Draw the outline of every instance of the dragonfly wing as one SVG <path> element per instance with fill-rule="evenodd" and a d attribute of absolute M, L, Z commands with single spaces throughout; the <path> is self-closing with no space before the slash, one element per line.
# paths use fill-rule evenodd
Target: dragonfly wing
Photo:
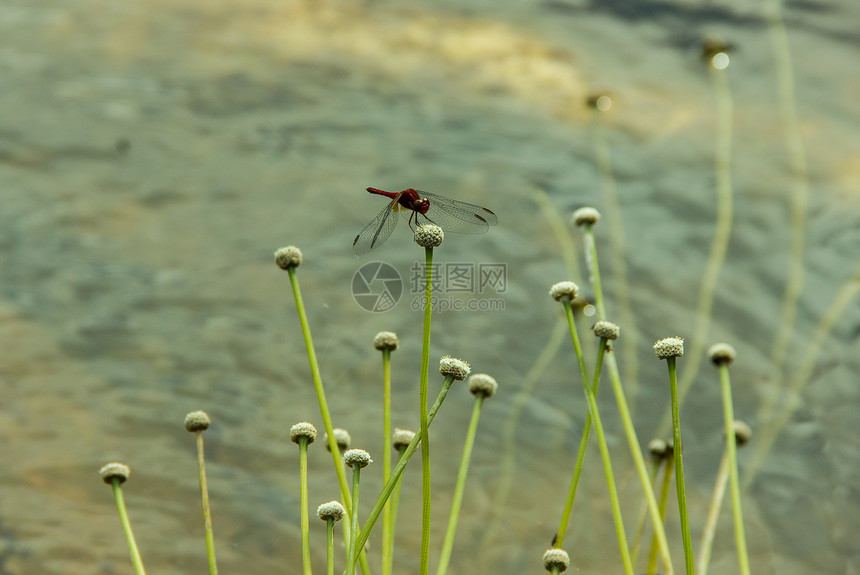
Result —
<path fill-rule="evenodd" d="M 419 195 L 428 199 L 430 204 L 426 215 L 429 220 L 441 226 L 444 230 L 459 233 L 485 233 L 489 226 L 497 225 L 498 221 L 496 214 L 487 208 L 427 192 L 418 191 Z"/>
<path fill-rule="evenodd" d="M 399 218 L 397 201 L 395 199 L 379 212 L 375 218 L 369 223 L 365 227 L 356 237 L 353 244 L 355 256 L 360 256 L 369 252 L 383 243 L 389 238 L 396 226 Z"/>

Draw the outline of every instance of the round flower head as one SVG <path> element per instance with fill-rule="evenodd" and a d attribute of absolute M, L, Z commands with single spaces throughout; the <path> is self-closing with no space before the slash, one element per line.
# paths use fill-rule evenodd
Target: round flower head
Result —
<path fill-rule="evenodd" d="M 440 361 L 439 371 L 444 376 L 451 376 L 454 380 L 459 381 L 466 379 L 470 373 L 470 366 L 467 362 L 448 356 L 443 356 Z"/>
<path fill-rule="evenodd" d="M 611 322 L 601 320 L 596 323 L 593 328 L 594 333 L 597 337 L 608 340 L 614 340 L 619 337 L 620 329 L 618 325 Z"/>
<path fill-rule="evenodd" d="M 579 288 L 577 284 L 571 281 L 565 281 L 556 283 L 552 286 L 549 293 L 556 301 L 560 301 L 564 299 L 573 300 L 577 295 L 579 291 Z"/>
<path fill-rule="evenodd" d="M 667 453 L 671 453 L 668 446 L 667 442 L 661 439 L 652 439 L 648 445 L 648 449 L 650 453 L 654 459 L 659 460 L 666 457 Z"/>
<path fill-rule="evenodd" d="M 317 514 L 320 519 L 326 521 L 330 519 L 336 521 L 340 521 L 345 514 L 345 509 L 342 504 L 336 501 L 330 501 L 330 502 L 319 505 L 317 510 Z"/>
<path fill-rule="evenodd" d="M 113 479 L 118 479 L 120 483 L 126 482 L 130 474 L 130 468 L 124 464 L 115 462 L 113 463 L 109 463 L 100 468 L 99 473 L 104 482 L 108 484 L 112 483 Z"/>
<path fill-rule="evenodd" d="M 285 270 L 301 265 L 303 257 L 301 250 L 295 246 L 288 246 L 278 249 L 275 253 L 275 262 L 280 268 Z"/>
<path fill-rule="evenodd" d="M 498 385 L 495 379 L 487 374 L 479 373 L 471 376 L 468 383 L 470 392 L 476 396 L 481 395 L 486 398 L 491 397 L 497 389 Z"/>
<path fill-rule="evenodd" d="M 185 427 L 188 432 L 196 432 L 205 430 L 210 426 L 211 421 L 207 413 L 199 410 L 188 413 L 184 422 Z"/>
<path fill-rule="evenodd" d="M 338 447 L 342 452 L 348 449 L 351 443 L 351 437 L 347 430 L 340 428 L 333 428 L 332 432 L 336 443 Z M 326 433 L 324 442 L 326 450 L 330 451 L 327 434 Z"/>
<path fill-rule="evenodd" d="M 431 248 L 438 247 L 442 242 L 444 238 L 444 232 L 440 227 L 434 224 L 422 224 L 417 227 L 414 233 L 414 240 L 420 247 Z"/>
<path fill-rule="evenodd" d="M 733 45 L 721 38 L 713 37 L 706 37 L 701 40 L 701 45 L 700 47 L 702 60 L 711 61 L 716 55 L 721 53 L 725 54 L 730 53 L 733 49 Z"/>
<path fill-rule="evenodd" d="M 588 96 L 586 102 L 589 108 L 603 112 L 608 111 L 611 107 L 612 103 L 611 96 L 606 93 L 596 93 Z"/>
<path fill-rule="evenodd" d="M 659 359 L 665 359 L 684 356 L 684 339 L 677 337 L 669 337 L 658 341 L 654 344 L 653 348 L 656 354 Z"/>
<path fill-rule="evenodd" d="M 399 344 L 399 340 L 395 332 L 383 331 L 377 334 L 374 339 L 373 344 L 376 349 L 381 351 L 386 350 L 393 351 L 397 349 Z"/>
<path fill-rule="evenodd" d="M 752 436 L 752 430 L 748 424 L 740 420 L 735 420 L 733 423 L 733 429 L 735 434 L 736 446 L 741 447 L 748 443 Z"/>
<path fill-rule="evenodd" d="M 307 422 L 301 422 L 292 426 L 290 430 L 290 438 L 292 442 L 299 444 L 301 439 L 305 438 L 307 441 L 307 445 L 313 443 L 316 437 L 317 432 L 315 427 L 311 424 Z"/>
<path fill-rule="evenodd" d="M 392 445 L 395 450 L 399 450 L 408 446 L 415 436 L 415 432 L 407 430 L 396 428 L 392 437 Z"/>
<path fill-rule="evenodd" d="M 354 467 L 363 468 L 373 462 L 370 455 L 367 451 L 360 449 L 350 449 L 344 453 L 343 458 L 344 464 L 348 467 Z"/>
<path fill-rule="evenodd" d="M 590 225 L 594 225 L 600 218 L 600 213 L 594 208 L 588 207 L 584 207 L 575 211 L 572 216 L 573 221 L 577 226 Z"/>
<path fill-rule="evenodd" d="M 708 349 L 707 353 L 713 363 L 717 366 L 725 365 L 728 366 L 734 361 L 736 355 L 736 351 L 730 344 L 724 343 L 718 343 L 713 345 Z"/>
<path fill-rule="evenodd" d="M 553 568 L 557 568 L 558 572 L 564 572 L 569 566 L 570 562 L 570 558 L 568 553 L 562 549 L 554 548 L 547 550 L 543 556 L 544 566 L 547 571 L 551 571 Z"/>

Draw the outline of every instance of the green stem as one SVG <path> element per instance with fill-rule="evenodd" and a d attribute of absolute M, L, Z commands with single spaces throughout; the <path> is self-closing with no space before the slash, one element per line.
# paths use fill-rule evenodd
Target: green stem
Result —
<path fill-rule="evenodd" d="M 334 436 L 332 422 L 322 382 L 318 363 L 295 269 L 294 267 L 289 267 L 288 272 L 295 299 L 303 336 L 309 361 L 312 378 L 314 384 L 323 421 L 341 492 L 347 512 L 351 512 L 352 505 L 342 457 Z"/>
<path fill-rule="evenodd" d="M 589 387 L 586 367 L 581 352 L 573 314 L 569 299 L 562 300 L 580 366 L 582 380 L 600 451 L 607 483 L 614 522 L 625 572 L 626 575 L 633 575 L 633 568 L 627 543 L 621 514 L 621 510 L 605 436 L 593 390 L 594 384 Z M 601 338 L 595 370 L 595 379 L 599 378 L 606 346 L 606 340 Z"/>
<path fill-rule="evenodd" d="M 653 486 L 648 473 L 622 385 L 615 353 L 610 353 L 607 360 L 608 373 L 612 384 L 628 444 L 645 496 L 655 534 L 658 540 L 667 575 L 673 575 L 674 573 L 664 527 L 658 512 L 656 498 L 654 494 Z M 596 306 L 601 320 L 606 320 L 606 314 L 595 239 L 593 232 L 593 225 L 585 225 L 586 256 L 594 290 Z"/>
<path fill-rule="evenodd" d="M 420 432 L 424 439 L 421 444 L 422 466 L 422 531 L 420 565 L 420 575 L 427 575 L 429 567 L 429 552 L 431 496 L 430 453 L 427 406 L 429 359 L 429 346 L 432 304 L 433 248 L 425 247 L 425 292 L 421 370 L 420 379 L 420 400 L 419 404 Z"/>
<path fill-rule="evenodd" d="M 333 518 L 329 518 L 326 520 L 327 526 L 327 575 L 334 575 L 334 526 L 335 522 Z"/>
<path fill-rule="evenodd" d="M 329 445 L 329 450 L 332 456 L 344 505 L 347 513 L 351 513 L 352 505 L 351 497 L 341 453 L 336 441 L 331 418 L 320 373 L 319 367 L 295 269 L 295 266 L 287 269 L 294 295 L 298 314 L 308 357 L 312 377 Z M 366 574 L 371 573 L 366 559 L 366 555 L 362 549 L 360 559 L 362 572 Z M 350 539 L 350 527 L 348 522 L 344 522 L 343 534 L 345 543 Z"/>
<path fill-rule="evenodd" d="M 361 530 L 357 535 L 356 544 L 359 548 L 363 547 L 394 488 L 398 484 L 406 465 L 416 449 L 424 434 L 420 430 L 414 437 L 403 453 L 389 480 L 385 484 Z M 454 381 L 451 376 L 446 376 L 443 382 L 442 387 L 433 405 L 428 414 L 428 428 L 438 412 Z"/>
<path fill-rule="evenodd" d="M 479 394 L 476 398 L 464 445 L 457 480 L 454 491 L 452 504 L 437 571 L 437 575 L 445 575 L 451 557 L 458 520 L 464 494 L 466 480 L 472 451 L 474 444 L 484 396 Z"/>
<path fill-rule="evenodd" d="M 301 517 L 300 522 L 301 528 L 302 550 L 303 575 L 311 575 L 311 563 L 309 533 L 308 496 L 307 460 L 308 450 L 308 437 L 301 437 L 299 440 L 299 451 L 300 457 L 299 462 L 300 470 L 300 513 Z"/>
<path fill-rule="evenodd" d="M 358 554 L 358 547 L 356 547 L 356 534 L 358 531 L 358 509 L 359 493 L 360 473 L 361 467 L 358 465 L 354 465 L 352 474 L 353 482 L 353 509 L 350 520 L 352 529 L 350 537 L 348 571 L 349 575 L 354 575 L 356 559 Z"/>
<path fill-rule="evenodd" d="M 610 149 L 606 137 L 606 130 L 602 119 L 604 113 L 596 109 L 593 116 L 595 129 L 594 134 L 595 163 L 600 174 L 601 188 L 604 200 L 603 205 L 606 211 L 606 221 L 608 225 L 609 246 L 612 258 L 612 282 L 618 306 L 618 317 L 625 330 L 625 335 L 621 342 L 625 368 L 627 392 L 631 398 L 634 410 L 638 387 L 639 376 L 638 351 L 638 331 L 635 324 L 635 317 L 631 307 L 629 283 L 627 278 L 626 243 L 622 214 L 612 170 Z M 593 226 L 586 226 L 586 233 L 593 236 Z M 590 272 L 596 276 L 600 275 L 596 267 Z M 596 247 L 592 259 L 597 262 Z M 606 320 L 606 316 L 600 316 L 601 320 Z M 596 245 L 592 238 L 591 246 Z"/>
<path fill-rule="evenodd" d="M 217 575 L 217 567 L 214 548 L 214 537 L 212 523 L 205 467 L 203 433 L 197 430 L 196 435 L 198 474 L 202 510 L 204 521 L 204 530 L 208 564 L 210 575 Z"/>
<path fill-rule="evenodd" d="M 657 539 L 667 575 L 673 575 L 674 571 L 664 526 L 662 519 L 663 514 L 659 512 L 652 482 L 650 480 L 644 458 L 628 406 L 615 359 L 615 353 L 608 355 L 608 371 L 628 444 L 640 481 L 652 521 L 652 528 Z"/>
<path fill-rule="evenodd" d="M 674 473 L 674 460 L 671 459 L 666 461 L 661 489 L 658 515 L 660 519 L 660 524 L 662 528 L 670 490 Z M 659 544 L 656 532 L 652 538 L 651 551 L 649 557 L 647 575 L 656 575 Z"/>
<path fill-rule="evenodd" d="M 685 559 L 686 575 L 695 575 L 695 569 L 686 499 L 684 474 L 682 458 L 682 447 L 680 431 L 678 390 L 677 386 L 676 358 L 668 357 L 667 362 L 669 372 L 671 392 L 674 458 L 676 471 L 676 484 Z"/>
<path fill-rule="evenodd" d="M 585 224 L 584 228 L 585 232 L 584 236 L 585 240 L 585 252 L 587 264 L 595 294 L 595 306 L 597 309 L 600 320 L 606 320 L 606 314 L 596 249 L 596 245 L 593 233 L 593 224 Z"/>
<path fill-rule="evenodd" d="M 647 501 L 641 508 L 639 520 L 638 522 L 633 546 L 631 550 L 631 560 L 635 565 L 637 560 L 649 515 Z M 662 457 L 653 459 L 650 471 L 649 480 L 652 486 L 656 480 L 663 461 Z"/>
<path fill-rule="evenodd" d="M 393 570 L 393 559 L 394 543 L 396 531 L 395 531 L 402 481 L 397 480 L 390 499 L 390 509 L 391 521 L 390 528 L 391 532 L 390 541 L 390 551 L 388 557 L 388 563 L 384 568 L 387 574 L 391 574 Z M 399 457 L 398 461 L 402 459 L 406 446 L 399 448 Z"/>
<path fill-rule="evenodd" d="M 587 412 L 585 421 L 578 450 L 574 469 L 565 506 L 563 510 L 560 525 L 556 535 L 556 540 L 554 546 L 558 548 L 563 548 L 564 539 L 575 498 L 579 480 L 581 475 L 583 464 L 592 426 L 592 420 L 591 413 Z M 598 389 L 599 378 L 595 378 L 592 390 L 596 397 Z"/>
<path fill-rule="evenodd" d="M 125 504 L 121 488 L 121 480 L 118 478 L 113 478 L 111 484 L 116 504 L 122 527 L 128 543 L 131 561 L 137 575 L 145 575 L 144 567 L 140 555 L 132 530 Z"/>
<path fill-rule="evenodd" d="M 388 481 L 391 471 L 391 360 L 391 349 L 382 349 L 383 369 L 383 484 Z M 390 575 L 391 564 L 390 557 L 393 552 L 392 533 L 391 505 L 386 504 L 383 511 L 382 538 L 382 575 Z"/>
<path fill-rule="evenodd" d="M 710 71 L 714 86 L 717 107 L 716 114 L 717 131 L 715 157 L 715 181 L 717 201 L 717 214 L 714 233 L 711 244 L 709 257 L 702 275 L 691 345 L 685 355 L 687 359 L 684 376 L 679 389 L 679 407 L 682 405 L 697 375 L 704 352 L 712 317 L 714 298 L 720 274 L 724 264 L 731 234 L 733 214 L 733 186 L 731 168 L 732 142 L 733 102 L 726 75 L 727 71 L 710 66 Z M 668 420 L 664 418 L 657 435 L 663 435 L 668 425 Z"/>
<path fill-rule="evenodd" d="M 722 503 L 729 478 L 729 461 L 727 452 L 724 452 L 722 457 L 710 503 L 707 517 L 703 530 L 699 553 L 698 570 L 698 575 L 707 575 L 715 533 Z"/>
<path fill-rule="evenodd" d="M 720 366 L 720 376 L 722 391 L 726 438 L 726 452 L 729 461 L 730 485 L 735 536 L 740 575 L 750 575 L 750 569 L 743 520 L 736 452 L 736 438 L 734 430 L 734 417 L 728 366 L 724 364 Z"/>

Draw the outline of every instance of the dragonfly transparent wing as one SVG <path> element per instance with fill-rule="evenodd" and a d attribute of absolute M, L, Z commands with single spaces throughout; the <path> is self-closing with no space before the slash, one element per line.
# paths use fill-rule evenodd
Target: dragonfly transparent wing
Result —
<path fill-rule="evenodd" d="M 354 252 L 356 256 L 364 255 L 377 247 L 383 243 L 389 238 L 396 226 L 399 218 L 399 205 L 396 198 L 394 199 L 374 217 L 356 237 L 353 244 Z"/>
<path fill-rule="evenodd" d="M 427 192 L 418 191 L 419 196 L 429 199 L 429 208 L 424 216 L 447 231 L 458 233 L 483 233 L 487 231 L 489 226 L 497 225 L 498 221 L 496 214 L 490 210 L 476 205 Z"/>

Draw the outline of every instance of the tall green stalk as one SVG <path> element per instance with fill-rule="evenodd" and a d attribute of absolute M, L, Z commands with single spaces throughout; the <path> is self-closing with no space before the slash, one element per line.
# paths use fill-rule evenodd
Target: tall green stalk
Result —
<path fill-rule="evenodd" d="M 627 441 L 647 504 L 653 529 L 658 541 L 661 554 L 667 575 L 675 575 L 664 527 L 658 507 L 653 487 L 645 462 L 622 384 L 615 353 L 610 353 L 607 358 L 607 369 L 613 389 Z M 584 228 L 586 256 L 595 294 L 596 305 L 600 319 L 606 321 L 606 315 L 598 257 L 593 227 L 599 217 L 598 213 L 591 208 L 584 208 L 574 213 L 574 220 Z"/>
<path fill-rule="evenodd" d="M 398 483 L 407 463 L 414 453 L 424 434 L 420 430 L 414 437 L 403 453 L 389 480 L 385 484 L 377 499 L 375 504 L 356 539 L 356 547 L 362 549 L 393 490 Z M 449 391 L 454 380 L 453 376 L 446 376 L 443 382 L 442 387 L 435 401 L 428 414 L 428 429 Z"/>
<path fill-rule="evenodd" d="M 465 484 L 481 411 L 484 399 L 493 395 L 497 386 L 496 380 L 485 374 L 475 374 L 469 381 L 469 389 L 476 397 L 465 441 L 456 483 L 453 495 L 450 514 L 437 570 L 437 575 L 445 575 L 448 567 L 453 549 L 456 530 L 465 489 Z"/>
<path fill-rule="evenodd" d="M 685 491 L 685 483 L 682 456 L 682 447 L 679 416 L 679 402 L 677 384 L 676 361 L 675 357 L 668 357 L 667 362 L 669 373 L 671 393 L 674 455 L 676 474 L 676 485 L 683 544 L 685 556 L 686 575 L 695 575 L 695 568 Z"/>
<path fill-rule="evenodd" d="M 735 536 L 736 548 L 738 556 L 740 575 L 750 575 L 750 570 L 743 519 L 737 462 L 733 407 L 728 365 L 724 363 L 719 366 L 722 393 L 725 424 L 726 452 L 728 457 L 730 485 Z"/>
<path fill-rule="evenodd" d="M 344 467 L 336 441 L 331 418 L 320 373 L 319 366 L 296 273 L 296 269 L 302 260 L 302 254 L 295 246 L 278 249 L 275 255 L 277 265 L 288 272 L 291 286 L 293 291 L 312 377 L 329 445 L 329 450 L 332 456 L 345 509 L 350 515 L 352 507 L 351 494 Z M 370 568 L 363 548 L 360 557 L 362 572 L 366 575 L 370 575 Z M 349 522 L 344 522 L 343 536 L 346 543 L 350 537 L 350 529 Z"/>
<path fill-rule="evenodd" d="M 581 348 L 576 330 L 575 321 L 569 297 L 561 300 L 564 307 L 574 346 L 577 351 L 578 359 L 583 377 L 583 384 L 601 455 L 609 494 L 611 507 L 623 565 L 626 575 L 633 575 L 633 568 L 623 524 L 620 505 L 611 464 L 608 448 L 593 389 L 595 384 L 589 386 L 586 367 L 585 369 L 584 358 L 580 358 Z M 595 371 L 595 379 L 599 378 L 606 346 L 606 340 L 601 339 Z"/>
<path fill-rule="evenodd" d="M 425 247 L 425 291 L 420 384 L 419 418 L 420 422 L 420 432 L 423 439 L 421 443 L 422 467 L 422 532 L 420 562 L 420 575 L 427 575 L 429 568 L 429 551 L 431 499 L 431 490 L 429 428 L 427 406 L 430 330 L 432 305 L 433 247 Z"/>

